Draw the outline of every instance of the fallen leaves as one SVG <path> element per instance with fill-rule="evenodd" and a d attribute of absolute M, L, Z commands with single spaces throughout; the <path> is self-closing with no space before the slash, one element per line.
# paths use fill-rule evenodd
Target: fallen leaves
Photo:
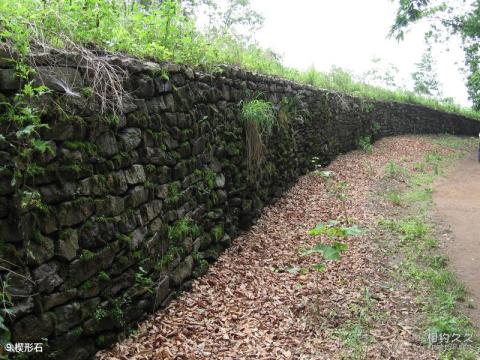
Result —
<path fill-rule="evenodd" d="M 320 222 L 326 223 L 336 218 L 346 210 L 342 201 L 327 195 L 324 177 L 312 174 L 300 178 L 295 186 L 273 205 L 265 209 L 256 225 L 233 241 L 232 245 L 209 270 L 208 274 L 194 282 L 192 290 L 184 294 L 140 325 L 137 334 L 98 354 L 100 360 L 129 359 L 138 360 L 153 359 L 336 359 L 346 351 L 343 341 L 336 335 L 336 329 L 356 320 L 358 308 L 363 304 L 363 290 L 367 288 L 372 295 L 372 318 L 369 322 L 368 335 L 373 339 L 365 350 L 367 359 L 434 359 L 435 355 L 420 345 L 414 334 L 416 306 L 410 293 L 395 284 L 390 283 L 386 269 L 387 260 L 372 238 L 355 228 L 350 232 L 341 261 L 328 263 L 325 272 L 302 273 L 296 270 L 314 264 L 315 256 L 301 256 L 300 249 L 314 246 L 320 238 L 307 235 L 308 230 Z M 382 140 L 375 145 L 373 153 L 369 155 L 358 152 L 340 156 L 325 170 L 348 182 L 348 196 L 344 200 L 349 217 L 363 228 L 367 228 L 382 211 L 382 207 L 370 206 L 369 195 L 382 176 L 385 165 L 391 160 L 405 157 L 421 159 L 432 147 L 431 143 L 418 137 L 396 137 Z"/>

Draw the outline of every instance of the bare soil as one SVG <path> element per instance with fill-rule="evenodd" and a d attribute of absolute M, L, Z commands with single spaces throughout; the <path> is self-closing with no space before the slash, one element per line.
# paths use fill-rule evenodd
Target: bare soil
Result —
<path fill-rule="evenodd" d="M 444 250 L 449 258 L 451 270 L 458 276 L 460 281 L 466 285 L 475 306 L 465 310 L 476 326 L 480 326 L 480 289 L 480 164 L 476 158 L 476 154 L 472 153 L 468 158 L 459 161 L 449 174 L 437 182 L 434 187 L 434 199 L 438 217 L 450 226 L 451 232 L 445 233 Z"/>

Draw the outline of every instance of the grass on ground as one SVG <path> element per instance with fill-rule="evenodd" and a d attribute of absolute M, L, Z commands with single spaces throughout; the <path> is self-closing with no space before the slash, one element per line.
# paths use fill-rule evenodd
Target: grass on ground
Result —
<path fill-rule="evenodd" d="M 477 359 L 480 354 L 480 344 L 474 336 L 476 330 L 465 315 L 458 310 L 458 303 L 465 301 L 465 289 L 452 272 L 446 267 L 447 259 L 438 249 L 439 242 L 436 236 L 435 226 L 429 216 L 432 205 L 432 184 L 435 179 L 445 173 L 454 160 L 465 155 L 464 149 L 471 148 L 474 140 L 449 136 L 433 137 L 432 142 L 437 145 L 434 151 L 427 153 L 423 162 L 414 164 L 412 170 L 405 170 L 406 186 L 398 186 L 396 190 L 388 192 L 387 198 L 393 203 L 399 202 L 405 205 L 406 211 L 400 217 L 381 219 L 378 224 L 398 240 L 397 245 L 393 250 L 400 258 L 397 268 L 399 277 L 418 293 L 418 302 L 425 316 L 423 325 L 425 344 L 439 349 L 441 359 Z M 385 170 L 387 177 L 399 169 L 390 163 Z M 451 150 L 442 152 L 442 148 Z"/>

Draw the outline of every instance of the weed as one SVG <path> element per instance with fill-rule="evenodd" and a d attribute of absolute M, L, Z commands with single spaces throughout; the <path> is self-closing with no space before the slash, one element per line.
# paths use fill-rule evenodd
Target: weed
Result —
<path fill-rule="evenodd" d="M 265 158 L 265 137 L 270 134 L 275 118 L 275 112 L 272 104 L 266 101 L 257 99 L 242 103 L 242 108 L 241 115 L 245 128 L 246 151 L 247 163 L 247 170 L 251 181 L 256 180 L 260 175 L 261 167 Z"/>
<path fill-rule="evenodd" d="M 180 195 L 180 194 L 177 183 L 170 183 L 167 187 L 167 199 L 173 202 L 175 202 L 179 199 Z"/>
<path fill-rule="evenodd" d="M 164 269 L 177 257 L 182 255 L 184 251 L 183 249 L 174 245 L 171 245 L 168 249 L 166 253 L 161 256 L 157 261 L 155 265 L 155 270 L 160 271 Z"/>
<path fill-rule="evenodd" d="M 153 285 L 154 283 L 152 279 L 149 275 L 147 271 L 142 267 L 139 267 L 138 272 L 135 273 L 135 282 L 137 285 L 147 289 L 148 292 L 153 293 Z"/>
<path fill-rule="evenodd" d="M 399 192 L 394 190 L 391 190 L 386 193 L 387 200 L 388 199 L 393 205 L 397 206 L 401 206 L 402 204 L 402 198 Z"/>
<path fill-rule="evenodd" d="M 108 312 L 105 308 L 101 307 L 97 307 L 97 308 L 94 313 L 94 318 L 96 321 L 100 321 L 108 316 Z"/>
<path fill-rule="evenodd" d="M 358 142 L 359 147 L 366 153 L 371 154 L 373 151 L 373 147 L 371 143 L 371 137 L 369 136 L 364 136 L 360 138 Z"/>
<path fill-rule="evenodd" d="M 200 229 L 196 223 L 191 219 L 186 217 L 177 221 L 174 225 L 169 227 L 167 236 L 169 240 L 177 240 L 188 236 L 197 237 L 200 233 Z"/>
<path fill-rule="evenodd" d="M 101 271 L 98 275 L 98 279 L 103 282 L 107 282 L 111 280 L 110 276 L 104 271 Z"/>
<path fill-rule="evenodd" d="M 79 257 L 81 261 L 88 261 L 94 259 L 96 256 L 97 255 L 93 252 L 89 250 L 85 249 L 83 249 Z"/>
<path fill-rule="evenodd" d="M 223 236 L 224 234 L 224 230 L 222 224 L 218 224 L 216 225 L 215 225 L 211 232 L 212 232 L 212 235 L 215 241 L 219 241 Z"/>
<path fill-rule="evenodd" d="M 385 177 L 391 179 L 402 179 L 407 176 L 407 171 L 403 168 L 398 165 L 393 161 L 389 161 L 386 166 L 385 169 Z"/>
<path fill-rule="evenodd" d="M 344 348 L 341 354 L 341 359 L 365 359 L 367 352 L 367 345 L 372 341 L 372 337 L 369 334 L 369 321 L 373 312 L 373 300 L 371 297 L 369 289 L 365 288 L 363 291 L 362 297 L 360 300 L 360 305 L 354 306 L 351 310 L 353 319 L 347 320 L 347 322 L 337 329 L 335 330 L 334 334 L 339 337 L 342 341 Z"/>

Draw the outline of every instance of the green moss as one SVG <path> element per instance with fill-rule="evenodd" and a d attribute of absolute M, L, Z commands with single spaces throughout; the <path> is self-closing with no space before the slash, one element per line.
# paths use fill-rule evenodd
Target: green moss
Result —
<path fill-rule="evenodd" d="M 143 255 L 143 251 L 141 250 L 138 250 L 134 251 L 132 255 L 133 255 L 134 258 L 138 260 L 142 259 Z"/>
<path fill-rule="evenodd" d="M 75 336 L 76 337 L 80 337 L 83 333 L 83 328 L 80 326 L 79 326 L 75 328 L 71 331 L 71 335 Z"/>
<path fill-rule="evenodd" d="M 90 142 L 85 141 L 73 140 L 68 140 L 63 143 L 63 145 L 68 149 L 74 151 L 80 151 L 91 156 L 96 154 L 97 150 L 96 145 Z"/>
<path fill-rule="evenodd" d="M 65 172 L 72 172 L 78 174 L 82 171 L 82 168 L 81 164 L 77 163 L 71 163 L 67 164 L 62 166 L 62 167 Z"/>
<path fill-rule="evenodd" d="M 116 162 L 120 162 L 120 163 L 124 161 L 129 159 L 130 157 L 128 153 L 126 152 L 121 151 L 112 157 L 112 160 Z"/>
<path fill-rule="evenodd" d="M 93 218 L 93 222 L 94 221 L 98 223 L 105 223 L 116 222 L 116 219 L 113 217 L 106 216 L 104 215 L 100 215 L 102 216 L 97 216 Z"/>
<path fill-rule="evenodd" d="M 49 241 L 48 237 L 44 236 L 40 231 L 36 231 L 34 235 L 34 238 L 35 242 L 46 247 L 49 242 L 48 239 Z"/>
<path fill-rule="evenodd" d="M 150 181 L 146 180 L 148 181 L 143 182 L 145 183 L 143 184 L 146 189 L 153 189 L 155 188 L 155 184 Z"/>
<path fill-rule="evenodd" d="M 148 129 L 147 132 L 152 138 L 157 145 L 158 145 L 162 144 L 165 139 L 170 137 L 170 134 L 166 131 L 165 130 L 157 132 L 153 131 L 150 129 Z M 167 149 L 162 147 L 163 151 Z"/>
<path fill-rule="evenodd" d="M 204 170 L 204 179 L 209 189 L 213 189 L 215 187 L 216 183 L 216 173 L 213 171 L 209 169 L 205 169 L 207 170 Z"/>
<path fill-rule="evenodd" d="M 147 164 L 145 167 L 146 172 L 152 174 L 156 172 L 156 166 L 151 164 Z"/>
<path fill-rule="evenodd" d="M 227 153 L 231 156 L 236 156 L 240 155 L 241 151 L 240 151 L 239 147 L 232 143 L 228 143 L 225 145 L 225 149 Z"/>
<path fill-rule="evenodd" d="M 93 288 L 94 286 L 93 282 L 89 280 L 85 281 L 80 287 L 81 290 L 87 291 Z"/>
<path fill-rule="evenodd" d="M 107 282 L 111 280 L 110 276 L 104 271 L 101 271 L 98 275 L 98 279 L 103 282 Z"/>

